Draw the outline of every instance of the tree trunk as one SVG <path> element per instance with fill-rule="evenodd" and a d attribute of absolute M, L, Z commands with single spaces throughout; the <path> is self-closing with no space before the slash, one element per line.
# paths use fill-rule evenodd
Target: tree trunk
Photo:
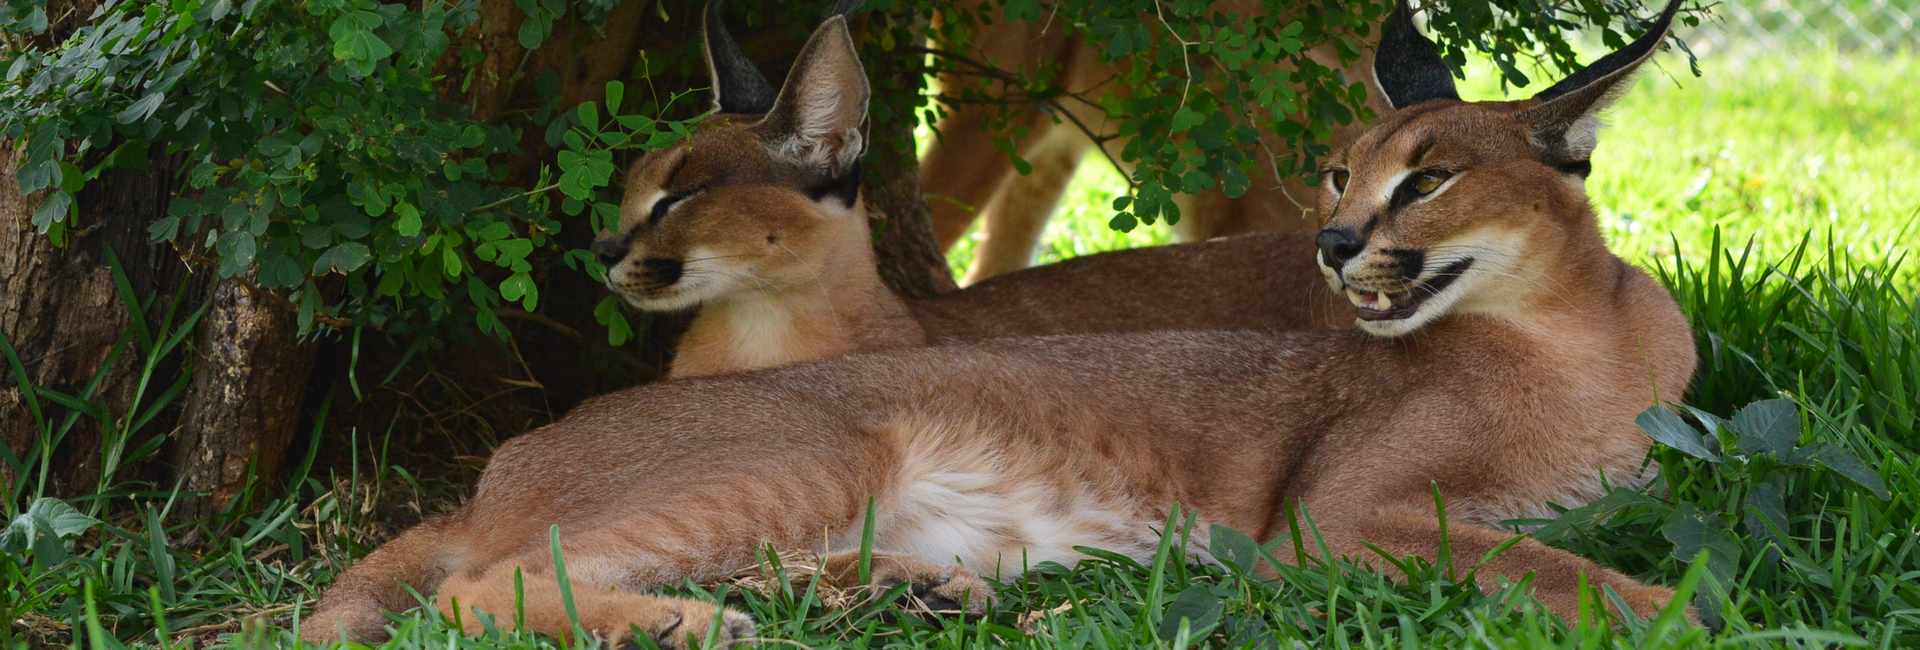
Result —
<path fill-rule="evenodd" d="M 123 418 L 135 405 L 130 404 L 147 351 L 129 341 L 114 358 L 113 353 L 131 321 L 131 310 L 118 294 L 107 260 L 109 251 L 117 257 L 136 300 L 170 296 L 174 290 L 192 291 L 190 279 L 171 253 L 147 243 L 146 224 L 166 212 L 173 164 L 163 159 L 150 170 L 111 171 L 89 185 L 76 200 L 80 211 L 69 232 L 73 241 L 61 248 L 35 230 L 30 218 L 40 198 L 21 196 L 16 179 L 17 151 L 9 146 L 0 159 L 0 328 L 14 347 L 32 385 L 83 398 L 103 407 L 112 418 Z M 50 463 L 49 492 L 60 494 L 90 489 L 100 477 L 104 450 L 101 423 L 84 417 L 56 443 Z M 9 372 L 0 382 L 0 440 L 15 457 L 25 457 L 44 434 L 59 435 L 54 415 L 65 410 L 40 399 L 47 423 L 36 425 L 25 403 L 28 397 Z"/>
<path fill-rule="evenodd" d="M 882 278 L 896 293 L 913 298 L 924 298 L 956 288 L 940 247 L 933 241 L 929 210 L 920 186 L 918 160 L 914 153 L 913 118 L 927 72 L 922 57 L 881 52 L 876 21 L 867 21 L 869 29 L 855 31 L 863 44 L 863 60 L 875 94 L 870 111 L 872 140 L 864 167 L 867 172 L 864 183 L 872 222 L 876 260 Z M 927 16 L 909 16 L 893 22 L 917 25 L 916 33 L 922 33 Z"/>
<path fill-rule="evenodd" d="M 198 326 L 192 384 L 175 445 L 175 468 L 187 491 L 208 495 L 204 505 L 220 510 L 245 487 L 249 477 L 276 478 L 299 419 L 301 403 L 313 364 L 314 348 L 296 340 L 297 321 L 284 302 L 238 277 L 220 281 L 211 288 L 208 309 Z"/>

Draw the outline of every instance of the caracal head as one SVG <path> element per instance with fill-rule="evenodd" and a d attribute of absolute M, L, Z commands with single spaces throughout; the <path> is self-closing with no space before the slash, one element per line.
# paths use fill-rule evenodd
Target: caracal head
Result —
<path fill-rule="evenodd" d="M 1331 155 L 1323 171 L 1320 212 L 1328 217 L 1318 237 L 1317 260 L 1328 283 L 1352 302 L 1358 327 L 1373 336 L 1392 337 L 1408 334 L 1448 314 L 1483 313 L 1519 316 L 1543 299 L 1552 299 L 1561 274 L 1578 255 L 1605 254 L 1583 187 L 1596 141 L 1600 111 L 1625 88 L 1633 70 L 1653 53 L 1666 34 L 1680 2 L 1672 0 L 1646 34 L 1529 99 L 1500 102 L 1463 102 L 1457 97 L 1450 72 L 1432 43 L 1417 31 L 1403 0 L 1384 26 L 1374 73 L 1394 110 L 1342 150 Z"/>
<path fill-rule="evenodd" d="M 707 56 L 715 100 L 713 114 L 682 144 L 645 154 L 627 173 L 618 229 L 598 239 L 592 249 L 607 267 L 607 285 L 633 307 L 648 311 L 674 311 L 734 298 L 749 292 L 777 292 L 819 279 L 832 258 L 817 253 L 854 229 L 864 234 L 865 216 L 858 192 L 869 87 L 844 18 L 829 17 L 805 44 L 782 88 L 775 92 L 726 32 L 716 1 L 703 14 Z"/>

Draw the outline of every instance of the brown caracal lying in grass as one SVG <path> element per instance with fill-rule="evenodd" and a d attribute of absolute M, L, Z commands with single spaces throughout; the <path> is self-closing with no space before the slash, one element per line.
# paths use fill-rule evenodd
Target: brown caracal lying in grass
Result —
<path fill-rule="evenodd" d="M 608 268 L 608 286 L 634 307 L 648 311 L 674 311 L 698 306 L 700 311 L 675 350 L 672 377 L 704 376 L 838 356 L 849 352 L 1014 336 L 1186 329 L 1347 327 L 1354 321 L 1338 294 L 1325 289 L 1313 260 L 1312 234 L 1264 234 L 1209 242 L 1099 254 L 1014 274 L 927 300 L 903 300 L 882 283 L 874 263 L 858 169 L 869 88 L 857 58 L 797 66 L 786 85 L 795 99 L 775 109 L 776 94 L 727 35 L 716 5 L 710 5 L 704 22 L 718 115 L 704 122 L 688 142 L 644 156 L 628 172 L 620 228 L 594 245 Z M 831 157 L 794 161 L 782 148 L 791 138 L 798 101 L 820 102 L 836 109 L 819 128 L 847 135 Z"/>
<path fill-rule="evenodd" d="M 308 640 L 381 637 L 384 610 L 410 607 L 414 588 L 477 631 L 475 609 L 512 622 L 517 601 L 531 630 L 569 635 L 572 608 L 586 632 L 622 641 L 633 630 L 670 643 L 734 640 L 754 634 L 753 621 L 712 603 L 647 594 L 648 590 L 751 568 L 762 546 L 828 554 L 828 575 L 845 579 L 870 500 L 875 506 L 876 581 L 912 581 L 937 594 L 980 606 L 994 596 L 978 575 L 1008 578 L 1029 562 L 1075 562 L 1083 545 L 1147 559 L 1174 504 L 1203 518 L 1265 540 L 1285 536 L 1293 503 L 1309 511 L 1332 552 L 1391 569 L 1371 549 L 1432 559 L 1443 549 L 1482 581 L 1531 579 L 1532 592 L 1556 615 L 1575 616 L 1582 581 L 1613 591 L 1643 616 L 1668 605 L 1674 594 L 1528 538 L 1484 559 L 1511 539 L 1499 522 L 1551 513 L 1546 504 L 1577 505 L 1600 495 L 1604 486 L 1644 482 L 1649 441 L 1633 420 L 1655 400 L 1679 400 L 1695 366 L 1693 339 L 1681 311 L 1661 285 L 1608 252 L 1582 186 L 1602 109 L 1657 47 L 1671 22 L 1677 0 L 1644 36 L 1525 101 L 1460 102 L 1447 69 L 1401 5 L 1383 32 L 1378 71 L 1394 111 L 1330 160 L 1321 203 L 1329 217 L 1317 257 L 1360 321 L 1357 332 L 1173 332 L 1016 338 L 962 345 L 876 352 L 771 370 L 642 386 L 586 402 L 560 421 L 500 446 L 466 506 L 407 531 L 345 572 L 304 625 Z M 780 104 L 798 107 L 783 149 L 792 161 L 852 160 L 856 108 L 808 94 L 809 87 L 858 79 L 844 20 L 833 18 L 808 43 Z M 555 525 L 570 577 L 572 605 L 562 605 L 548 534 Z M 1436 485 L 1448 500 L 1445 546 L 1430 490 Z M 1121 386 L 1152 387 L 1148 399 L 1115 398 Z M 1204 559 L 1205 535 L 1190 551 Z"/>

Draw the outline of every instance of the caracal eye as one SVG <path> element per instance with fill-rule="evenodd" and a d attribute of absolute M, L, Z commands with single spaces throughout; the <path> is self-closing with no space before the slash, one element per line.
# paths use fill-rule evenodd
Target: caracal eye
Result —
<path fill-rule="evenodd" d="M 1336 193 L 1343 193 L 1350 177 L 1350 171 L 1343 169 L 1331 169 L 1326 174 L 1326 180 L 1332 187 Z"/>
<path fill-rule="evenodd" d="M 1420 195 L 1430 194 L 1438 189 L 1451 175 L 1444 172 L 1429 171 L 1422 172 L 1414 179 L 1413 188 Z"/>

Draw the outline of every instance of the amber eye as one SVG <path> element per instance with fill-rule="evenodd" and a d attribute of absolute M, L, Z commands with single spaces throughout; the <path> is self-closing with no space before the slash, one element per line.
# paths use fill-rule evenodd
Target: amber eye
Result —
<path fill-rule="evenodd" d="M 1449 173 L 1437 171 L 1427 171 L 1417 174 L 1412 181 L 1411 188 L 1419 195 L 1427 195 L 1435 191 L 1451 177 Z"/>
<path fill-rule="evenodd" d="M 1350 171 L 1343 169 L 1331 169 L 1325 172 L 1325 182 L 1329 183 L 1336 193 L 1343 193 L 1345 190 L 1350 177 Z"/>

